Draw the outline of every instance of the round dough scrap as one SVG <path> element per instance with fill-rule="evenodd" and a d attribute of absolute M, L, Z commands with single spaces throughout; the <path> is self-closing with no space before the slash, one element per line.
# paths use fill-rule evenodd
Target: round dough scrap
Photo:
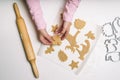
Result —
<path fill-rule="evenodd" d="M 68 58 L 66 54 L 61 50 L 58 52 L 58 57 L 61 62 L 65 62 Z"/>
<path fill-rule="evenodd" d="M 81 29 L 85 26 L 86 22 L 82 20 L 78 19 L 75 19 L 74 24 L 75 28 L 77 29 Z"/>

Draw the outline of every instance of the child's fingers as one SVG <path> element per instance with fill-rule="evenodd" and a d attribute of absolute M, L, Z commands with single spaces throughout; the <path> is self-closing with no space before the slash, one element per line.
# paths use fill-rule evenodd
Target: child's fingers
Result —
<path fill-rule="evenodd" d="M 53 43 L 51 42 L 46 38 L 44 37 L 46 36 L 41 36 L 39 40 L 40 40 L 40 42 L 46 45 L 49 45 Z"/>
<path fill-rule="evenodd" d="M 45 35 L 45 37 L 51 44 L 53 40 L 52 41 L 51 35 L 50 37 L 47 33 L 47 35 Z"/>
<path fill-rule="evenodd" d="M 56 29 L 55 34 L 59 34 L 63 29 L 63 21 L 62 24 Z"/>
<path fill-rule="evenodd" d="M 39 34 L 40 39 L 40 43 L 41 42 L 44 44 L 48 45 L 52 44 L 52 39 L 45 29 L 41 30 L 40 31 L 40 36 Z"/>
<path fill-rule="evenodd" d="M 47 45 L 48 42 L 43 38 L 40 38 L 40 42 L 43 44 Z"/>
<path fill-rule="evenodd" d="M 60 35 L 64 35 L 66 31 L 66 28 L 63 28 L 60 33 Z"/>
<path fill-rule="evenodd" d="M 46 45 L 50 45 L 51 44 L 46 38 L 42 38 L 41 41 L 42 43 Z"/>
<path fill-rule="evenodd" d="M 51 37 L 46 37 L 46 39 L 48 42 L 52 44 L 53 41 Z"/>
<path fill-rule="evenodd" d="M 63 40 L 66 38 L 69 33 L 67 30 L 65 33 L 61 38 Z"/>
<path fill-rule="evenodd" d="M 66 33 L 66 29 L 63 29 L 60 33 L 61 39 L 63 40 Z"/>
<path fill-rule="evenodd" d="M 62 28 L 60 27 L 56 29 L 55 34 L 59 34 L 61 32 Z"/>

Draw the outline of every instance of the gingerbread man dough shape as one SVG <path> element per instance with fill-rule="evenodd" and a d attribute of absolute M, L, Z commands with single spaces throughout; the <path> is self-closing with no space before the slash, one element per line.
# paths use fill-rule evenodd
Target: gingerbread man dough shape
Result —
<path fill-rule="evenodd" d="M 51 44 L 48 48 L 47 46 L 47 50 L 45 50 L 46 55 L 47 54 L 51 54 L 52 51 L 54 51 L 54 49 L 52 45 Z"/>

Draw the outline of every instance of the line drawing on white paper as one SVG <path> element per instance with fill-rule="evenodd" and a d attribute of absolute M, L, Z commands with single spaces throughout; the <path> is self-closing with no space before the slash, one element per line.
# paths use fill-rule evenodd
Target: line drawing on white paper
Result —
<path fill-rule="evenodd" d="M 119 50 L 120 46 L 120 18 L 118 17 L 117 17 L 111 22 L 106 23 L 103 25 L 102 32 L 105 37 L 105 39 L 104 44 L 106 48 L 106 52 L 105 59 L 106 61 L 110 61 L 115 62 L 120 61 L 120 48 Z"/>

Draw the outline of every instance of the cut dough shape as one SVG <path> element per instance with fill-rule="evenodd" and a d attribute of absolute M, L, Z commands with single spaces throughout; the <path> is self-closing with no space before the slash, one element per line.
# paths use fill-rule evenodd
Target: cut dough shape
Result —
<path fill-rule="evenodd" d="M 55 35 L 53 36 L 52 37 L 53 41 L 52 44 L 55 45 L 61 45 L 62 42 L 60 36 L 59 35 Z"/>
<path fill-rule="evenodd" d="M 80 62 L 76 62 L 72 60 L 71 64 L 68 65 L 70 66 L 73 71 L 74 68 L 78 68 L 78 63 Z"/>
<path fill-rule="evenodd" d="M 66 53 L 61 50 L 58 52 L 58 57 L 61 62 L 65 62 L 68 58 L 66 54 Z"/>
<path fill-rule="evenodd" d="M 74 25 L 76 29 L 82 29 L 86 24 L 86 22 L 82 20 L 78 19 L 77 18 L 74 22 Z"/>
<path fill-rule="evenodd" d="M 58 27 L 58 25 L 54 25 L 56 26 L 52 25 L 52 29 L 51 32 L 55 32 Z"/>
<path fill-rule="evenodd" d="M 47 46 L 47 50 L 45 50 L 45 54 L 51 54 L 52 51 L 54 51 L 54 49 L 52 45 L 51 44 L 48 48 Z"/>
<path fill-rule="evenodd" d="M 94 33 L 91 32 L 93 31 L 90 31 L 86 34 L 84 35 L 88 37 L 88 40 L 89 38 L 93 40 L 95 39 Z"/>
<path fill-rule="evenodd" d="M 78 52 L 80 56 L 79 58 L 82 60 L 84 60 L 85 53 L 86 54 L 87 54 L 90 48 L 90 44 L 89 40 L 85 40 L 86 45 L 82 44 L 81 43 L 82 48 L 81 52 L 79 49 L 76 49 Z"/>
<path fill-rule="evenodd" d="M 75 50 L 75 46 L 77 48 L 79 48 L 79 44 L 78 46 L 76 40 L 77 35 L 81 32 L 79 31 L 78 30 L 74 36 L 70 34 L 68 34 L 67 38 L 66 36 L 67 41 L 71 44 L 69 45 L 68 45 L 64 48 L 66 49 L 67 48 L 71 49 L 71 50 L 74 54 Z"/>

